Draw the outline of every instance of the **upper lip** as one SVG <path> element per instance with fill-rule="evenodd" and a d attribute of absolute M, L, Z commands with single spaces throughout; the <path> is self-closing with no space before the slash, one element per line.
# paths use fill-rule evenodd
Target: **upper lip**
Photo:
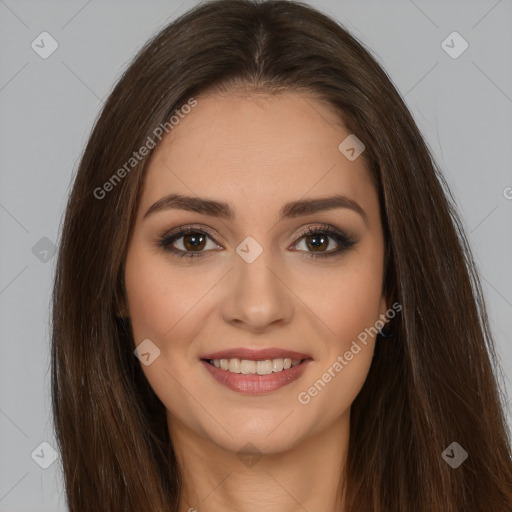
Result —
<path fill-rule="evenodd" d="M 244 348 L 233 348 L 207 354 L 201 356 L 201 359 L 205 359 L 209 360 L 214 359 L 233 359 L 235 358 L 249 360 L 258 361 L 282 358 L 289 358 L 293 360 L 301 360 L 311 358 L 310 355 L 290 350 L 277 348 L 256 349 Z"/>

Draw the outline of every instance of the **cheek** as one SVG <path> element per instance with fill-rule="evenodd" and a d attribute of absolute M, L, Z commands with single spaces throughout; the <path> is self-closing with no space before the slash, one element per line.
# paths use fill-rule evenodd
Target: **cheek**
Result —
<path fill-rule="evenodd" d="M 182 390 L 194 388 L 193 375 L 188 369 L 191 362 L 190 342 L 195 338 L 200 323 L 197 319 L 197 315 L 202 313 L 196 305 L 204 292 L 204 282 L 199 279 L 191 281 L 184 272 L 173 271 L 172 267 L 165 257 L 157 256 L 152 251 L 139 246 L 129 250 L 125 268 L 125 280 L 128 305 L 135 345 L 139 345 L 145 339 L 151 340 L 160 350 L 159 356 L 149 365 L 140 365 L 151 387 L 166 407 L 184 421 L 192 415 L 193 409 L 187 399 L 187 394 Z"/>
<path fill-rule="evenodd" d="M 324 269 L 312 270 L 307 281 L 303 277 L 296 280 L 297 286 L 296 291 L 313 314 L 321 320 L 322 330 L 332 341 L 329 345 L 329 349 L 345 350 L 357 336 L 367 328 L 374 325 L 379 318 L 382 292 L 382 263 L 370 253 L 361 251 L 352 255 L 329 272 Z"/>
<path fill-rule="evenodd" d="M 202 289 L 196 289 L 200 284 L 196 281 L 188 279 L 186 274 L 173 271 L 171 263 L 167 261 L 165 257 L 155 255 L 153 250 L 139 248 L 135 246 L 128 254 L 125 268 L 125 277 L 128 305 L 136 344 L 146 338 L 153 339 L 162 350 L 166 345 L 166 340 L 173 338 L 181 339 L 184 337 L 175 335 L 188 323 L 183 321 L 200 298 Z"/>
<path fill-rule="evenodd" d="M 327 334 L 320 359 L 315 365 L 313 375 L 300 390 L 296 398 L 300 408 L 308 417 L 315 418 L 315 428 L 320 429 L 326 427 L 342 414 L 349 410 L 353 401 L 359 393 L 367 377 L 372 361 L 375 342 L 375 332 L 371 329 L 379 317 L 381 294 L 381 275 L 378 263 L 371 259 L 364 261 L 355 259 L 344 269 L 340 268 L 328 277 L 319 275 L 315 282 L 323 291 L 317 289 L 309 298 L 308 303 L 321 320 Z"/>
<path fill-rule="evenodd" d="M 129 311 L 136 345 L 144 338 L 155 339 L 160 339 L 164 333 L 170 329 L 177 320 L 180 312 L 180 304 L 176 295 L 169 294 L 169 289 L 172 284 L 168 283 L 166 276 L 157 265 L 149 265 L 147 260 L 140 259 L 140 264 L 130 264 L 134 261 L 128 258 L 126 268 L 126 287 Z"/>
<path fill-rule="evenodd" d="M 312 416 L 323 415 L 322 424 L 327 424 L 343 411 L 347 411 L 365 382 L 372 361 L 375 338 L 374 324 L 379 318 L 381 303 L 383 262 L 374 254 L 379 254 L 378 247 L 374 248 L 369 244 L 339 263 L 330 273 L 324 269 L 313 272 L 310 276 L 308 287 L 304 279 L 296 281 L 303 284 L 297 294 L 304 299 L 312 312 L 321 319 L 322 330 L 325 335 L 322 352 L 312 378 L 306 383 L 297 399 Z"/>

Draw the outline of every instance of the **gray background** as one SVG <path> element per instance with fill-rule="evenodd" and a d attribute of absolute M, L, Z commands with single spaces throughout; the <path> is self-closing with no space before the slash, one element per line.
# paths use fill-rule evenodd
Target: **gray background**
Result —
<path fill-rule="evenodd" d="M 97 114 L 111 88 L 138 48 L 158 29 L 197 2 L 151 1 L 142 2 L 84 1 L 35 2 L 0 0 L 0 228 L 1 232 L 0 299 L 1 340 L 0 379 L 0 512 L 65 511 L 60 460 L 43 470 L 35 461 L 50 463 L 50 449 L 38 446 L 45 441 L 55 447 L 50 407 L 49 341 L 48 310 L 55 259 L 52 255 L 52 244 L 58 241 L 59 228 L 73 172 Z M 317 0 L 308 2 L 341 21 L 357 38 L 366 43 L 400 90 L 450 184 L 479 268 L 509 394 L 512 390 L 512 349 L 509 342 L 512 329 L 512 228 L 512 187 L 512 89 L 512 1 L 351 1 Z M 42 59 L 30 46 L 43 30 L 49 32 L 60 46 L 48 59 Z M 469 48 L 455 60 L 447 54 L 440 43 L 455 30 L 469 43 Z M 512 426 L 509 402 L 508 417 Z"/>

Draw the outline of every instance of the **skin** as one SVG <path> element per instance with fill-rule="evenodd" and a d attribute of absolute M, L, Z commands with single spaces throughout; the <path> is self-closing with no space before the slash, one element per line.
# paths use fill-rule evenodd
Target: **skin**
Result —
<path fill-rule="evenodd" d="M 336 491 L 346 457 L 349 435 L 350 407 L 366 379 L 372 359 L 375 339 L 370 336 L 366 345 L 306 404 L 299 403 L 298 394 L 308 390 L 350 347 L 364 329 L 374 325 L 388 308 L 381 288 L 384 268 L 384 242 L 377 194 L 361 157 L 350 162 L 337 148 L 349 134 L 329 107 L 312 96 L 290 92 L 272 95 L 243 92 L 200 96 L 196 107 L 155 148 L 147 168 L 135 224 L 125 263 L 127 306 L 136 345 L 149 338 L 161 353 L 149 366 L 141 366 L 151 386 L 166 407 L 169 430 L 185 485 L 179 511 L 215 512 L 222 510 L 289 512 L 300 510 L 331 512 L 335 509 Z M 299 379 L 271 393 L 249 395 L 233 391 L 215 381 L 201 363 L 200 355 L 234 347 L 262 348 L 277 347 L 310 354 L 313 360 Z M 237 214 L 233 221 L 184 210 L 166 209 L 142 218 L 151 205 L 172 192 L 228 202 Z M 208 238 L 201 257 L 188 259 L 172 255 L 156 244 L 170 229 L 189 225 L 210 229 L 217 239 Z M 306 257 L 316 249 L 299 236 L 304 227 L 330 224 L 357 240 L 354 246 L 335 256 L 315 259 Z M 279 221 L 278 214 L 284 202 L 330 196 L 336 193 L 348 196 L 365 209 L 367 220 L 349 208 L 339 208 Z M 264 250 L 250 265 L 237 254 L 236 247 L 250 235 Z M 173 248 L 193 251 L 182 237 L 172 243 Z M 339 246 L 331 237 L 320 251 L 328 252 Z M 242 454 L 259 456 L 256 464 L 247 464 Z"/>

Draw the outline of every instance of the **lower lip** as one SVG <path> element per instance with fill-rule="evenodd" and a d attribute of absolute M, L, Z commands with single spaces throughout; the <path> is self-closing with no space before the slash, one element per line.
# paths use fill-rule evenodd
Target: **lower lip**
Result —
<path fill-rule="evenodd" d="M 239 392 L 247 394 L 261 394 L 271 392 L 281 388 L 299 378 L 312 360 L 308 359 L 294 367 L 284 370 L 266 375 L 248 374 L 235 373 L 218 368 L 204 360 L 201 361 L 213 378 L 230 389 Z"/>

